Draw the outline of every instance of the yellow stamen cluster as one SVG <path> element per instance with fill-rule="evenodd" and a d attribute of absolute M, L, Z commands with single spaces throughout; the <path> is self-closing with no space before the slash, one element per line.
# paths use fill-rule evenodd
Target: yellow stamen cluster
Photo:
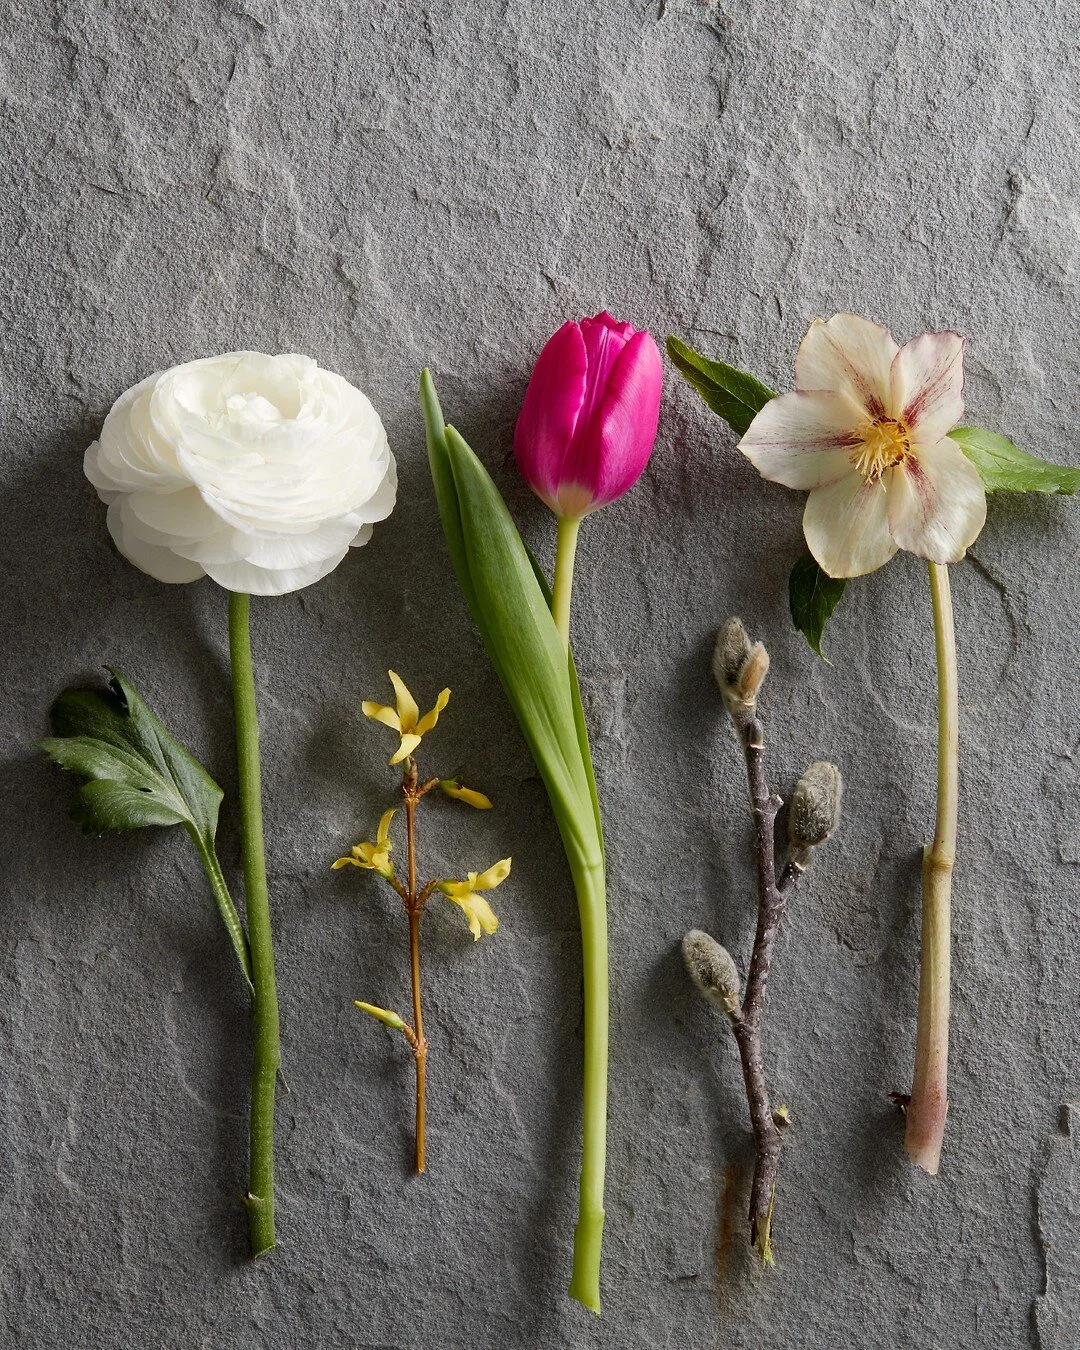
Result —
<path fill-rule="evenodd" d="M 859 434 L 860 439 L 851 452 L 852 463 L 867 482 L 876 482 L 889 469 L 904 462 L 911 454 L 909 431 L 905 421 L 889 418 L 880 418 L 861 427 Z"/>

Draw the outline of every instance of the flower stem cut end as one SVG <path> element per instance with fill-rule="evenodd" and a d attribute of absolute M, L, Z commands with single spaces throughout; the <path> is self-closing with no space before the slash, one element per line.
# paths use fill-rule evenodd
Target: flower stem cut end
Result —
<path fill-rule="evenodd" d="M 575 1228 L 574 1241 L 573 1272 L 568 1292 L 571 1297 L 599 1316 L 601 1312 L 601 1305 L 599 1281 L 602 1238 L 605 1215 L 603 1210 L 587 1211 L 583 1208 Z"/>
<path fill-rule="evenodd" d="M 769 1267 L 776 1266 L 775 1258 L 771 1242 L 771 1225 L 775 1200 L 775 1184 L 770 1199 L 769 1209 L 762 1221 L 752 1224 L 754 1246 L 763 1266 Z"/>

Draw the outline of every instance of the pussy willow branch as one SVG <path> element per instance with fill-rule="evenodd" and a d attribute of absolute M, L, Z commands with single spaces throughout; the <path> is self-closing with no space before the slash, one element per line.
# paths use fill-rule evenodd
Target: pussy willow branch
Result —
<path fill-rule="evenodd" d="M 772 1263 L 770 1227 L 782 1138 L 771 1109 L 764 1068 L 764 1007 L 776 936 L 786 912 L 787 895 L 804 868 L 803 860 L 793 855 L 778 880 L 776 875 L 775 820 L 782 800 L 769 791 L 765 775 L 763 724 L 750 710 L 731 714 L 744 748 L 755 834 L 755 852 L 758 877 L 758 916 L 753 951 L 741 1007 L 729 1013 L 740 1056 L 754 1137 L 756 1156 L 749 1211 L 752 1238 L 763 1260 Z"/>

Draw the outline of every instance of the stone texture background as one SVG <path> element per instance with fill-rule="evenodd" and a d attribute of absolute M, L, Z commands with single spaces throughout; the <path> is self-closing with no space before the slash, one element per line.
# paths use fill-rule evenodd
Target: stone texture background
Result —
<path fill-rule="evenodd" d="M 575 622 L 607 815 L 615 1014 L 603 1320 L 565 1298 L 575 1191 L 580 1050 L 579 954 L 573 898 L 541 787 L 459 599 L 437 524 L 414 389 L 421 364 L 434 367 L 447 411 L 493 470 L 533 544 L 550 559 L 552 523 L 517 480 L 508 447 L 532 357 L 562 319 L 604 307 L 787 383 L 794 348 L 810 316 L 853 307 L 910 334 L 953 325 L 970 335 L 968 414 L 1049 458 L 1077 462 L 1077 4 L 633 1 L 588 4 L 230 0 L 11 0 L 0 17 L 3 145 L 4 776 L 0 1028 L 0 1341 L 16 1347 L 896 1347 L 1072 1347 L 1080 1341 L 1076 1091 L 1079 506 L 1065 499 L 997 499 L 969 563 L 955 569 L 963 701 L 963 838 L 956 887 L 953 1105 L 943 1174 L 935 1183 L 906 1165 L 888 1092 L 909 1083 L 918 949 L 918 853 L 930 830 L 934 751 L 932 642 L 924 570 L 907 556 L 848 591 L 821 664 L 789 629 L 783 583 L 800 541 L 797 495 L 760 484 L 724 429 L 672 373 L 656 456 L 641 486 L 584 531 Z M 118 393 L 154 368 L 233 347 L 305 351 L 365 387 L 383 413 L 401 469 L 401 505 L 370 545 L 314 589 L 254 609 L 287 1074 L 279 1122 L 280 1250 L 255 1268 L 243 1259 L 248 1035 L 244 999 L 194 856 L 176 833 L 84 840 L 64 817 L 70 786 L 32 750 L 54 693 L 109 661 L 122 666 L 229 790 L 233 787 L 223 596 L 209 582 L 170 590 L 137 573 L 114 553 L 80 457 Z M 796 1119 L 784 1157 L 774 1273 L 756 1272 L 742 1245 L 749 1134 L 733 1046 L 684 978 L 675 944 L 688 926 L 706 925 L 744 957 L 754 910 L 741 767 L 706 670 L 714 627 L 734 610 L 770 643 L 770 760 L 781 791 L 813 757 L 835 757 L 848 781 L 844 830 L 799 893 L 779 950 L 771 1003 L 770 1073 Z M 330 859 L 369 830 L 391 791 L 383 734 L 356 715 L 393 662 L 427 698 L 447 681 L 456 695 L 429 749 L 432 768 L 464 770 L 498 802 L 490 816 L 433 810 L 421 842 L 432 871 L 515 857 L 498 936 L 475 945 L 448 906 L 426 919 L 433 1166 L 422 1182 L 409 1177 L 411 1067 L 400 1043 L 352 1009 L 353 997 L 404 999 L 404 920 L 369 877 L 328 873 Z M 226 812 L 221 846 L 236 871 L 235 820 Z"/>

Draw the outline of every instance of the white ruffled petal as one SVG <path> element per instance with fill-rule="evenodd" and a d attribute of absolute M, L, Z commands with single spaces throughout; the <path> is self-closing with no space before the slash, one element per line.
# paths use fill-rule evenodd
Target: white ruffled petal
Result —
<path fill-rule="evenodd" d="M 396 469 L 379 416 L 363 392 L 304 356 L 237 352 L 190 362 L 143 381 L 118 399 L 84 461 L 86 474 L 103 499 L 116 506 L 109 523 L 125 555 L 161 580 L 189 580 L 207 570 L 229 589 L 272 595 L 311 584 L 336 566 L 351 546 L 367 541 L 374 521 L 386 518 L 396 501 Z"/>
<path fill-rule="evenodd" d="M 859 576 L 875 570 L 889 560 L 897 550 L 897 545 L 890 533 L 886 491 L 884 481 L 866 481 L 856 471 L 834 483 L 813 490 L 807 500 L 803 521 L 804 533 L 809 549 L 821 567 L 832 577 L 841 578 Z"/>
<path fill-rule="evenodd" d="M 957 563 L 980 533 L 986 517 L 986 494 L 978 472 L 952 439 L 944 438 L 934 445 L 920 446 L 913 456 L 888 474 L 888 516 L 892 537 L 900 547 L 936 563 Z"/>
<path fill-rule="evenodd" d="M 847 400 L 830 393 L 797 392 L 773 398 L 755 417 L 738 447 L 766 479 L 797 489 L 806 490 L 834 482 L 852 470 L 851 447 L 857 443 L 851 406 Z"/>
<path fill-rule="evenodd" d="M 348 552 L 347 548 L 336 555 L 319 562 L 296 568 L 274 569 L 260 568 L 247 561 L 232 564 L 212 565 L 206 569 L 208 575 L 227 590 L 265 596 L 283 595 L 304 588 L 318 581 L 334 570 Z"/>
<path fill-rule="evenodd" d="M 358 548 L 367 544 L 373 536 L 374 531 L 372 524 L 364 524 L 358 531 L 350 543 L 350 548 Z"/>
<path fill-rule="evenodd" d="M 936 443 L 958 424 L 963 414 L 964 356 L 965 339 L 956 332 L 925 333 L 910 341 L 896 354 L 891 371 L 891 398 L 897 414 L 908 425 L 915 443 Z"/>
<path fill-rule="evenodd" d="M 881 326 L 857 315 L 844 313 L 836 315 L 826 321 L 815 319 L 798 349 L 795 364 L 796 388 L 800 391 L 831 391 L 847 399 L 858 412 L 859 418 L 872 420 L 889 415 L 890 369 L 898 348 L 891 334 Z"/>
<path fill-rule="evenodd" d="M 178 556 L 170 548 L 149 541 L 132 523 L 132 518 L 124 509 L 127 499 L 122 497 L 110 505 L 107 515 L 108 529 L 120 553 L 138 568 L 157 580 L 172 584 L 189 583 L 203 576 L 205 571 L 200 565 Z"/>

